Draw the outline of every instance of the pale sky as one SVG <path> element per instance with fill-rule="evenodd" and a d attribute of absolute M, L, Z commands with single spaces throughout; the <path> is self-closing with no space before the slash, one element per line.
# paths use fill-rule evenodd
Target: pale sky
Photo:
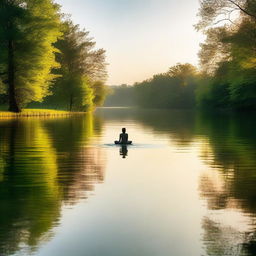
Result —
<path fill-rule="evenodd" d="M 203 40 L 203 36 L 195 30 L 193 26 L 197 21 L 197 12 L 199 5 L 199 0 L 55 0 L 61 5 L 64 12 L 72 15 L 72 20 L 83 28 L 90 31 L 90 35 L 94 38 L 97 43 L 97 48 L 104 48 L 107 52 L 108 72 L 109 74 L 108 85 L 132 84 L 149 78 L 154 74 L 166 72 L 169 67 L 179 62 L 183 63 L 187 62 L 197 65 L 198 61 L 197 54 L 199 50 L 199 43 Z"/>

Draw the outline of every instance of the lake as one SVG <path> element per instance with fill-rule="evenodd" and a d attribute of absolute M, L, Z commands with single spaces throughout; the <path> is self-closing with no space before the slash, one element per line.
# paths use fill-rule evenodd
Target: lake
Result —
<path fill-rule="evenodd" d="M 213 114 L 188 111 L 146 110 L 107 108 L 97 110 L 95 114 L 61 118 L 29 118 L 0 120 L 0 256 L 16 255 L 59 256 L 160 256 L 256 255 L 256 119 L 254 114 L 237 114 L 223 113 Z M 118 138 L 122 127 L 126 127 L 133 145 L 126 147 L 115 146 L 112 142 Z"/>

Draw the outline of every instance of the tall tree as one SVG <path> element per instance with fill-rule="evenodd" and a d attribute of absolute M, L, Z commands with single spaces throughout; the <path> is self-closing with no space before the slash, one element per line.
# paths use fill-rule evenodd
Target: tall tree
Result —
<path fill-rule="evenodd" d="M 94 94 L 93 85 L 99 88 L 99 83 L 94 82 L 100 81 L 104 82 L 106 75 L 105 51 L 103 49 L 95 50 L 95 43 L 92 38 L 89 37 L 89 31 L 81 30 L 78 25 L 74 25 L 69 19 L 63 23 L 63 30 L 64 34 L 62 38 L 59 39 L 55 46 L 60 50 L 56 53 L 57 59 L 60 64 L 60 68 L 55 72 L 61 76 L 57 79 L 53 89 L 53 97 L 48 98 L 51 101 L 57 98 L 61 105 L 66 106 L 71 111 L 76 110 L 85 111 L 91 108 L 95 102 L 93 102 Z"/>
<path fill-rule="evenodd" d="M 199 94 L 201 99 L 211 105 L 215 105 L 225 107 L 224 105 L 236 108 L 256 108 L 256 86 L 255 88 L 256 77 L 256 4 L 255 0 L 202 0 L 199 14 L 201 18 L 197 28 L 203 30 L 207 36 L 206 42 L 201 45 L 201 50 L 199 54 L 203 71 L 212 77 L 204 84 L 209 89 L 204 89 L 200 86 Z M 231 16 L 236 12 L 236 15 Z"/>
<path fill-rule="evenodd" d="M 199 15 L 201 19 L 196 27 L 199 29 L 206 29 L 213 25 L 223 22 L 227 21 L 229 23 L 234 23 L 233 17 L 235 18 L 238 16 L 233 14 L 238 11 L 238 14 L 251 19 L 256 20 L 256 4 L 255 0 L 201 0 L 200 3 Z"/>
<path fill-rule="evenodd" d="M 0 69 L 2 77 L 2 81 L 6 84 L 9 98 L 9 111 L 20 112 L 22 107 L 32 101 L 41 101 L 45 96 L 49 94 L 49 85 L 56 76 L 51 73 L 52 69 L 57 67 L 54 53 L 56 50 L 53 45 L 61 35 L 60 28 L 60 21 L 59 6 L 55 4 L 52 0 L 2 0 L 0 4 L 0 38 L 1 50 Z"/>

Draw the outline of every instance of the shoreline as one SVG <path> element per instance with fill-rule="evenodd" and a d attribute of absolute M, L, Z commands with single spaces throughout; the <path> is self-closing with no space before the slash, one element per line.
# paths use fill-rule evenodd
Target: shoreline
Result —
<path fill-rule="evenodd" d="M 0 111 L 0 119 L 6 118 L 10 118 L 29 117 L 61 117 L 78 115 L 82 115 L 87 113 L 89 112 L 72 112 L 59 110 L 41 109 L 25 109 L 18 113 L 6 111 Z"/>

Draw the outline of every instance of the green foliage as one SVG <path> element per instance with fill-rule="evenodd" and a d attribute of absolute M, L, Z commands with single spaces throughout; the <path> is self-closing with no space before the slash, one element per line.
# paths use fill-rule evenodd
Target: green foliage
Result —
<path fill-rule="evenodd" d="M 4 83 L 2 83 L 4 82 L 0 80 L 0 95 L 2 95 L 6 93 L 6 87 Z"/>
<path fill-rule="evenodd" d="M 99 50 L 94 50 L 95 42 L 89 36 L 89 32 L 80 29 L 78 25 L 74 25 L 70 20 L 63 22 L 62 26 L 63 32 L 63 37 L 59 39 L 55 45 L 59 51 L 56 54 L 56 59 L 60 64 L 60 68 L 54 71 L 59 76 L 53 87 L 53 96 L 48 98 L 46 102 L 51 105 L 55 101 L 60 107 L 69 109 L 71 111 L 86 111 L 92 109 L 93 106 L 101 103 L 104 97 L 104 81 L 106 77 L 105 51 L 101 49 Z"/>
<path fill-rule="evenodd" d="M 256 109 L 256 17 L 256 4 L 255 0 L 201 0 L 199 14 L 200 20 L 196 27 L 204 32 L 206 36 L 206 40 L 201 46 L 201 50 L 199 53 L 201 68 L 201 75 L 197 72 L 196 68 L 189 64 L 179 64 L 173 67 L 166 73 L 156 75 L 152 78 L 137 84 L 131 89 L 133 96 L 136 100 L 135 105 L 150 108 L 194 108 L 196 105 L 202 108 L 241 109 Z M 126 98 L 129 92 L 127 87 L 125 94 L 117 93 L 119 89 L 114 90 L 114 96 L 109 96 L 108 101 L 113 103 L 117 99 L 121 101 Z"/>
<path fill-rule="evenodd" d="M 198 28 L 203 29 L 207 36 L 206 42 L 202 46 L 199 56 L 201 61 L 201 65 L 204 72 L 211 76 L 210 82 L 206 84 L 207 89 L 200 86 L 197 91 L 198 95 L 198 105 L 207 105 L 211 107 L 231 107 L 235 109 L 256 109 L 256 54 L 255 50 L 256 44 L 256 2 L 251 0 L 235 1 L 223 0 L 219 1 L 213 0 L 208 1 L 204 0 L 201 4 L 200 14 L 201 20 L 198 25 Z M 229 24 L 226 23 L 220 26 L 216 27 L 216 21 L 222 21 L 220 14 L 227 15 L 234 10 L 238 11 L 238 17 Z"/>
<path fill-rule="evenodd" d="M 21 107 L 32 101 L 42 101 L 45 96 L 49 95 L 49 87 L 56 75 L 51 72 L 52 68 L 57 68 L 58 64 L 55 59 L 55 54 L 56 49 L 53 45 L 61 35 L 60 26 L 60 19 L 59 6 L 54 4 L 52 0 L 29 0 L 23 1 L 13 0 L 15 1 L 5 0 L 0 7 L 0 40 L 2 47 L 1 70 L 7 73 L 12 72 L 8 63 L 10 60 L 10 53 L 7 48 L 8 42 L 13 44 L 13 56 L 14 60 L 13 75 L 15 90 L 15 97 L 18 104 Z M 10 87 L 10 80 L 6 82 Z"/>
<path fill-rule="evenodd" d="M 193 108 L 195 105 L 195 90 L 198 78 L 198 74 L 196 68 L 189 64 L 178 64 L 175 66 L 170 68 L 170 69 L 167 73 L 156 75 L 151 79 L 135 85 L 135 94 L 136 100 L 138 105 L 143 107 L 160 108 Z"/>
<path fill-rule="evenodd" d="M 38 1 L 32 0 L 27 2 L 27 7 L 30 11 L 32 15 L 32 18 L 27 27 L 27 32 L 25 40 L 23 39 L 20 46 L 21 51 L 17 52 L 17 77 L 16 79 L 18 96 L 22 105 L 26 104 L 32 101 L 42 101 L 45 96 L 49 95 L 49 86 L 54 78 L 57 76 L 50 72 L 54 68 L 58 67 L 58 63 L 56 62 L 54 53 L 56 49 L 53 45 L 61 34 L 59 29 L 60 23 L 60 16 L 58 12 L 58 6 L 54 5 L 51 0 Z"/>
<path fill-rule="evenodd" d="M 12 111 L 18 112 L 30 102 L 43 102 L 49 104 L 53 104 L 73 110 L 86 111 L 90 109 L 95 105 L 100 105 L 104 99 L 105 89 L 104 82 L 107 76 L 105 58 L 105 51 L 102 49 L 94 50 L 95 42 L 89 36 L 89 32 L 80 29 L 78 25 L 74 25 L 71 21 L 61 21 L 62 14 L 59 12 L 60 7 L 51 0 L 2 0 L 0 3 L 0 44 L 1 48 L 0 57 L 0 95 L 8 94 L 10 109 Z M 5 97 L 1 97 L 1 103 Z"/>
<path fill-rule="evenodd" d="M 54 94 L 45 100 L 44 104 L 49 105 L 55 104 L 55 108 L 60 109 L 66 109 L 72 111 L 85 111 L 90 110 L 93 106 L 93 97 L 94 99 L 93 91 L 90 84 L 90 80 L 85 76 L 76 75 L 72 74 L 66 74 L 61 77 L 55 85 Z"/>
<path fill-rule="evenodd" d="M 209 109 L 209 108 L 213 109 L 215 108 L 224 109 L 229 107 L 230 101 L 229 103 L 230 98 L 229 93 L 228 86 L 227 84 L 223 84 L 211 78 L 206 78 L 205 76 L 199 83 L 196 90 L 196 99 L 198 106 L 204 109 Z"/>
<path fill-rule="evenodd" d="M 102 106 L 104 103 L 106 97 L 108 93 L 108 90 L 102 81 L 98 81 L 94 82 L 92 86 L 94 97 L 93 102 L 95 106 Z"/>
<path fill-rule="evenodd" d="M 165 73 L 156 75 L 152 78 L 136 84 L 132 86 L 123 85 L 119 86 L 113 86 L 111 92 L 106 99 L 105 106 L 136 106 L 148 108 L 194 108 L 196 104 L 195 95 L 195 90 L 200 77 L 198 71 L 193 65 L 187 63 L 185 64 L 178 64 L 172 67 Z"/>
<path fill-rule="evenodd" d="M 108 93 L 105 101 L 104 106 L 112 107 L 119 106 L 123 107 L 134 106 L 135 104 L 135 98 L 134 87 L 124 84 L 120 86 L 114 86 L 110 87 L 110 89 Z"/>

